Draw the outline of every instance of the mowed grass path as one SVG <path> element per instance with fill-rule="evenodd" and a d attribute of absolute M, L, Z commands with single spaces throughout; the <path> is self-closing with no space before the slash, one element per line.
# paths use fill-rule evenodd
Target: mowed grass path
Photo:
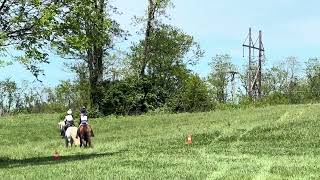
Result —
<path fill-rule="evenodd" d="M 75 147 L 66 149 L 57 129 L 58 115 L 23 115 L 0 118 L 0 179 L 74 179 L 78 178 L 95 179 L 320 179 L 320 105 L 298 105 L 296 106 L 275 106 L 263 108 L 202 113 L 190 113 L 171 115 L 163 115 L 128 117 L 113 117 L 91 120 L 96 136 L 93 140 L 94 148 L 82 149 Z M 53 161 L 52 156 L 55 150 L 60 151 L 61 161 Z M 193 134 L 193 145 L 185 144 L 187 134 Z"/>

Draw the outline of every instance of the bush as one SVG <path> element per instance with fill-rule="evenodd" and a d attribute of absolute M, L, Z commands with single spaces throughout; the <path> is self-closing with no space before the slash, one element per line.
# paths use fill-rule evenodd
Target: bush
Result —
<path fill-rule="evenodd" d="M 167 106 L 172 112 L 196 112 L 213 110 L 214 108 L 214 102 L 210 95 L 209 91 L 204 81 L 200 79 L 200 77 L 196 75 L 191 75 L 185 82 L 183 86 L 180 90 L 176 95 L 169 99 Z"/>
<path fill-rule="evenodd" d="M 142 112 L 146 109 L 147 105 L 143 103 L 143 99 L 145 96 L 143 93 L 142 85 L 138 82 L 133 79 L 128 78 L 124 80 L 111 82 L 105 82 L 104 87 L 104 91 L 102 99 L 102 103 L 100 107 L 101 112 L 105 115 L 117 114 L 118 115 L 138 114 Z"/>
<path fill-rule="evenodd" d="M 89 118 L 99 118 L 103 117 L 103 114 L 97 109 L 89 109 L 88 112 L 88 114 L 87 114 Z"/>

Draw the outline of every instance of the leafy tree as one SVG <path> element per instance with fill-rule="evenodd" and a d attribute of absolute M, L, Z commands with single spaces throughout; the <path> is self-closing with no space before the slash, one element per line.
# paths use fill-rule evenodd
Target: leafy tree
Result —
<path fill-rule="evenodd" d="M 12 105 L 14 101 L 14 95 L 17 89 L 17 86 L 15 82 L 10 80 L 11 79 L 5 79 L 7 80 L 3 81 L 3 90 L 6 95 L 8 107 L 7 106 L 7 111 L 10 112 Z"/>
<path fill-rule="evenodd" d="M 214 102 L 212 98 L 210 97 L 210 93 L 208 88 L 205 82 L 197 75 L 195 75 L 191 74 L 186 80 L 182 88 L 178 91 L 176 95 L 172 96 L 167 104 L 168 108 L 173 112 L 192 112 L 205 111 L 212 110 L 214 106 Z"/>
<path fill-rule="evenodd" d="M 0 4 L 0 51 L 2 55 L 6 55 L 6 49 L 14 48 L 21 51 L 22 55 L 15 58 L 29 69 L 37 79 L 40 74 L 41 76 L 42 70 L 38 66 L 39 63 L 48 63 L 47 58 L 48 54 L 45 50 L 47 46 L 45 45 L 49 42 L 52 29 L 52 21 L 55 14 L 55 5 L 49 0 L 3 0 Z M 1 62 L 4 62 L 3 58 Z"/>
<path fill-rule="evenodd" d="M 73 85 L 70 81 L 61 81 L 61 83 L 56 87 L 55 92 L 57 100 L 59 103 L 64 105 L 69 108 L 71 108 L 74 103 L 77 99 L 77 93 Z"/>
<path fill-rule="evenodd" d="M 193 37 L 188 35 L 179 29 L 175 27 L 163 23 L 163 18 L 167 17 L 166 11 L 172 4 L 170 0 L 149 0 L 148 8 L 146 16 L 139 19 L 144 25 L 144 39 L 132 46 L 128 59 L 130 60 L 131 69 L 131 75 L 135 77 L 137 82 L 142 88 L 141 111 L 145 113 L 149 109 L 154 109 L 158 107 L 163 106 L 168 98 L 175 94 L 176 90 L 179 89 L 183 82 L 188 76 L 189 71 L 187 65 L 195 63 L 203 54 L 198 44 L 194 42 Z"/>
<path fill-rule="evenodd" d="M 22 88 L 17 87 L 16 92 L 14 94 L 15 103 L 15 107 L 16 111 L 18 109 L 22 109 L 23 107 L 22 90 L 23 92 Z"/>
<path fill-rule="evenodd" d="M 144 94 L 142 102 L 146 106 L 150 107 L 150 105 L 155 108 L 161 106 L 160 104 L 165 104 L 167 98 L 175 94 L 176 90 L 182 85 L 182 83 L 188 76 L 189 71 L 187 65 L 196 63 L 203 53 L 196 42 L 194 42 L 193 37 L 186 34 L 177 28 L 167 25 L 162 25 L 155 30 L 149 40 L 149 44 L 152 45 L 148 57 L 147 67 L 142 79 L 137 79 L 143 87 L 143 92 Z M 130 54 L 131 66 L 134 72 L 136 72 L 136 77 L 139 77 L 141 72 L 139 71 L 145 64 L 143 47 L 145 43 L 144 41 L 140 41 L 139 43 L 132 47 L 132 53 Z M 150 99 L 152 103 L 147 101 L 147 97 L 155 97 Z"/>
<path fill-rule="evenodd" d="M 227 89 L 229 72 L 234 70 L 234 66 L 231 62 L 231 58 L 229 54 L 225 54 L 223 55 L 216 55 L 216 56 L 212 58 L 212 62 L 210 62 L 211 70 L 208 80 L 211 84 L 213 86 L 217 101 L 221 103 L 225 103 L 227 99 Z"/>
<path fill-rule="evenodd" d="M 266 71 L 263 75 L 263 93 L 267 95 L 271 93 L 280 93 L 284 94 L 286 92 L 287 88 L 288 72 L 280 66 L 278 65 L 279 66 L 274 66 L 271 68 L 266 70 Z"/>
<path fill-rule="evenodd" d="M 156 30 L 156 28 L 162 24 L 161 19 L 161 17 L 166 15 L 166 10 L 168 6 L 172 4 L 170 0 L 148 0 L 148 7 L 146 20 L 145 35 L 144 41 L 143 44 L 143 55 L 141 59 L 140 73 L 141 77 L 145 75 L 145 71 L 148 65 L 148 62 L 150 58 L 149 56 L 152 54 L 152 46 L 151 39 L 154 35 L 154 30 Z M 142 19 L 142 22 L 144 18 L 141 18 L 140 18 L 140 20 Z"/>
<path fill-rule="evenodd" d="M 81 68 L 85 68 L 88 73 L 90 89 L 90 94 L 91 106 L 99 108 L 99 98 L 101 95 L 101 82 L 103 81 L 104 61 L 105 56 L 114 45 L 114 38 L 122 35 L 123 31 L 119 28 L 119 24 L 115 21 L 111 19 L 110 14 L 113 9 L 110 10 L 109 1 L 103 0 L 67 0 L 60 4 L 59 13 L 60 13 L 56 21 L 54 40 L 52 44 L 61 55 L 66 58 L 70 58 L 79 60 L 86 65 Z"/>
<path fill-rule="evenodd" d="M 320 59 L 316 58 L 310 58 L 306 63 L 306 72 L 307 80 L 309 88 L 309 97 L 310 99 L 319 101 L 320 99 Z"/>
<path fill-rule="evenodd" d="M 2 80 L 0 83 L 0 110 L 2 113 L 5 108 L 4 105 L 5 97 L 4 86 Z"/>
<path fill-rule="evenodd" d="M 127 115 L 134 114 L 142 114 L 141 109 L 143 96 L 144 96 L 143 92 L 143 88 L 139 82 L 134 78 L 130 77 L 125 78 L 127 79 L 116 81 L 106 81 L 104 85 L 104 93 L 103 91 L 104 96 L 102 100 L 103 103 L 102 107 L 102 111 L 104 115 L 115 114 Z"/>

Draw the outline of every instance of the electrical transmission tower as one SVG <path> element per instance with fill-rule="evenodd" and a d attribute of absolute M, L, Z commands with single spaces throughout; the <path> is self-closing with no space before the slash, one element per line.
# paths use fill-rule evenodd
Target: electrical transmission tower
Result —
<path fill-rule="evenodd" d="M 249 29 L 249 33 L 244 43 L 243 44 L 243 58 L 244 56 L 244 49 L 248 47 L 248 61 L 249 59 L 247 74 L 247 90 L 249 97 L 258 97 L 260 98 L 262 94 L 262 61 L 264 61 L 264 52 L 265 52 L 262 40 L 262 31 L 259 31 L 259 35 L 258 39 L 254 43 L 252 39 L 252 32 L 250 27 Z M 254 54 L 257 50 L 259 54 L 258 59 L 258 63 L 254 58 Z M 259 42 L 258 47 L 256 47 L 256 42 Z"/>

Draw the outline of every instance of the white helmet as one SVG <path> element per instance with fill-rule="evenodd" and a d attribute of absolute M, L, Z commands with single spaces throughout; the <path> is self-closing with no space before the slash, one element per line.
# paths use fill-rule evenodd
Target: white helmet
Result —
<path fill-rule="evenodd" d="M 70 108 L 67 112 L 67 114 L 71 115 L 72 114 L 72 110 Z"/>

